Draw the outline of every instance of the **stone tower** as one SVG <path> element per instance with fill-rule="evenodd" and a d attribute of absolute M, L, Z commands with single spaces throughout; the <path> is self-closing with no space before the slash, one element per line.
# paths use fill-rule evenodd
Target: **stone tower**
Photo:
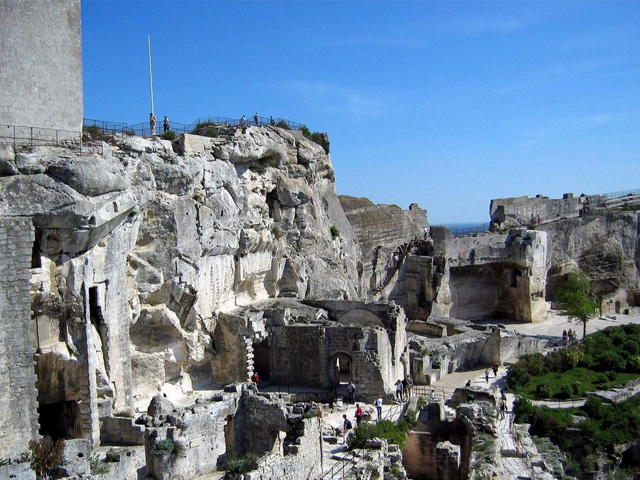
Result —
<path fill-rule="evenodd" d="M 82 129 L 83 107 L 80 0 L 0 0 L 0 83 L 0 125 L 5 129 L 9 126 L 39 127 L 42 131 L 38 135 L 44 135 L 44 129 L 68 131 L 67 137 L 77 136 Z M 54 131 L 47 135 L 55 135 Z"/>

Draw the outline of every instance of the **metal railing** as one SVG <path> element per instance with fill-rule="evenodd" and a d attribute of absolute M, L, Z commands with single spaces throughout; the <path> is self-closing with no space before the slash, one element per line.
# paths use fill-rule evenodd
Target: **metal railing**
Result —
<path fill-rule="evenodd" d="M 633 189 L 635 190 L 630 190 L 614 192 L 602 194 L 600 195 L 608 199 L 621 198 L 621 197 L 633 195 L 640 194 L 640 189 Z"/>
<path fill-rule="evenodd" d="M 25 146 L 35 146 L 50 145 L 74 147 L 80 147 L 82 144 L 82 135 L 80 131 L 76 131 L 57 129 L 38 127 L 0 124 L 0 140 L 13 144 L 14 147 Z"/>
<path fill-rule="evenodd" d="M 344 457 L 336 461 L 330 469 L 323 473 L 318 479 L 325 480 L 343 479 L 360 464 L 364 461 L 364 451 L 362 448 L 358 457 L 356 449 L 351 451 Z"/>
<path fill-rule="evenodd" d="M 118 135 L 125 134 L 134 136 L 149 136 L 154 134 L 159 135 L 164 133 L 163 118 L 158 119 L 153 133 L 149 121 L 130 125 L 125 123 L 97 120 L 84 118 L 83 123 L 83 130 L 89 132 L 94 140 L 101 134 Z M 219 117 L 198 118 L 195 122 L 188 124 L 173 121 L 169 122 L 169 131 L 177 133 L 188 133 L 197 135 L 203 133 L 202 129 L 209 129 L 213 128 L 227 134 L 231 132 L 225 132 L 225 127 L 241 127 L 243 123 L 241 118 Z M 280 118 L 273 118 L 273 126 L 295 130 L 303 128 L 304 124 Z M 258 117 L 257 122 L 251 117 L 246 119 L 244 123 L 247 127 L 271 125 L 271 117 Z"/>

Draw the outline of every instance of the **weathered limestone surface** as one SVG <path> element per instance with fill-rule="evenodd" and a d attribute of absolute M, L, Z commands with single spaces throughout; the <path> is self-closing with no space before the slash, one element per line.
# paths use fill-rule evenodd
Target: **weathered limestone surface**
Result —
<path fill-rule="evenodd" d="M 568 272 L 579 269 L 585 272 L 592 281 L 593 293 L 603 297 L 603 313 L 621 313 L 623 309 L 637 305 L 637 300 L 626 292 L 637 291 L 640 287 L 640 252 L 638 246 L 638 216 L 636 212 L 613 211 L 606 209 L 597 209 L 585 213 L 579 218 L 561 220 L 543 225 L 539 229 L 546 231 L 551 240 L 550 257 L 551 268 L 549 281 L 551 285 L 555 284 L 555 280 Z"/>
<path fill-rule="evenodd" d="M 1 316 L 25 331 L 17 336 L 28 340 L 35 319 L 37 342 L 9 340 L 0 345 L 2 356 L 32 371 L 32 358 L 37 348 L 38 398 L 50 417 L 67 417 L 63 425 L 48 425 L 57 435 L 83 437 L 96 446 L 100 441 L 100 419 L 113 415 L 132 415 L 134 406 L 143 407 L 166 381 L 179 386 L 186 392 L 212 380 L 245 381 L 250 373 L 250 348 L 245 352 L 244 369 L 227 371 L 216 359 L 216 332 L 221 321 L 235 322 L 226 312 L 272 297 L 331 299 L 358 299 L 360 251 L 336 195 L 332 163 L 322 148 L 297 133 L 270 127 L 250 128 L 247 134 L 203 144 L 196 156 L 188 157 L 175 153 L 170 141 L 122 136 L 102 145 L 103 155 L 45 146 L 18 150 L 3 144 L 0 183 L 0 220 L 30 225 L 27 230 L 16 227 L 10 236 L 0 238 L 5 257 L 16 260 L 0 293 L 10 296 L 0 308 L 13 310 Z M 21 431 L 7 443 L 6 452 L 25 447 L 25 439 L 36 436 L 38 428 L 33 373 L 19 377 L 31 391 L 20 393 L 30 400 L 20 403 L 30 410 L 1 432 Z M 17 344 L 25 353 L 23 361 L 15 351 Z M 267 335 L 253 332 L 255 342 Z M 332 236 L 331 227 L 336 226 L 341 234 Z M 11 396 L 2 395 L 1 401 L 11 402 Z M 17 393 L 22 387 L 16 383 L 11 390 Z"/>
<path fill-rule="evenodd" d="M 353 229 L 362 250 L 363 260 L 363 278 L 368 288 L 374 290 L 384 277 L 392 258 L 393 253 L 401 244 L 409 242 L 416 237 L 421 239 L 425 237 L 425 231 L 428 231 L 427 211 L 420 208 L 418 204 L 411 204 L 408 210 L 403 210 L 395 205 L 373 204 L 368 198 L 359 198 L 342 195 L 338 198 Z"/>
<path fill-rule="evenodd" d="M 445 227 L 431 228 L 431 238 L 418 244 L 404 259 L 398 270 L 396 277 L 379 295 L 383 298 L 392 300 L 406 308 L 409 318 L 426 320 L 430 316 L 442 316 L 470 320 L 496 318 L 512 318 L 531 322 L 539 320 L 545 316 L 547 309 L 545 295 L 548 250 L 546 232 L 513 229 L 507 234 L 483 234 L 455 238 Z"/>
<path fill-rule="evenodd" d="M 625 309 L 640 304 L 640 256 L 638 252 L 638 206 L 640 202 L 640 195 L 631 194 L 610 198 L 600 195 L 582 195 L 576 199 L 572 194 L 566 194 L 563 199 L 535 198 L 522 197 L 492 200 L 491 207 L 492 230 L 502 230 L 518 225 L 529 225 L 549 235 L 549 275 L 547 296 L 553 300 L 553 287 L 568 272 L 579 270 L 586 272 L 592 281 L 593 293 L 603 299 L 602 313 L 622 313 Z"/>

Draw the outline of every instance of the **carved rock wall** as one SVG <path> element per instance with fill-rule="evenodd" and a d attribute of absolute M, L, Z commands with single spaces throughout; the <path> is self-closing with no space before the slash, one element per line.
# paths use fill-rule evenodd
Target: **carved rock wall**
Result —
<path fill-rule="evenodd" d="M 164 382 L 176 383 L 185 391 L 216 377 L 225 366 L 215 363 L 215 330 L 223 313 L 273 296 L 344 299 L 358 298 L 360 251 L 336 196 L 331 161 L 322 148 L 298 134 L 272 127 L 250 128 L 247 134 L 204 142 L 198 156 L 188 157 L 176 153 L 169 141 L 121 136 L 100 145 L 101 155 L 55 147 L 19 149 L 4 144 L 1 150 L 5 176 L 0 176 L 0 217 L 7 222 L 18 216 L 33 224 L 35 240 L 25 233 L 8 239 L 6 253 L 26 265 L 31 282 L 31 310 L 25 309 L 15 321 L 29 329 L 36 318 L 39 343 L 34 347 L 26 333 L 20 346 L 31 356 L 38 347 L 39 394 L 43 404 L 72 417 L 67 424 L 78 425 L 76 435 L 99 443 L 99 416 L 132 412 L 134 405 L 143 406 Z M 21 417 L 38 429 L 32 414 Z M 36 406 L 35 394 L 31 394 L 26 405 Z M 230 380 L 246 380 L 240 372 Z M 5 285 L 0 290 L 10 293 L 12 286 Z M 341 234 L 331 235 L 334 224 Z"/>

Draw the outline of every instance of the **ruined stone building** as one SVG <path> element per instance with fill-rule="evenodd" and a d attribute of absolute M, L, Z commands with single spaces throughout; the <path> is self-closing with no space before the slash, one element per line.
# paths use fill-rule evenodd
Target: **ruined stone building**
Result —
<path fill-rule="evenodd" d="M 553 301 L 553 286 L 568 272 L 579 270 L 584 271 L 592 281 L 593 294 L 602 299 L 602 313 L 622 313 L 640 305 L 640 256 L 638 248 L 638 207 L 640 196 L 632 192 L 622 192 L 622 194 L 604 195 L 581 195 L 565 194 L 562 199 L 550 199 L 541 195 L 534 198 L 524 197 L 491 200 L 491 228 L 495 231 L 504 231 L 510 228 L 528 226 L 542 232 L 546 232 L 549 239 L 549 269 L 547 279 L 547 298 Z"/>

